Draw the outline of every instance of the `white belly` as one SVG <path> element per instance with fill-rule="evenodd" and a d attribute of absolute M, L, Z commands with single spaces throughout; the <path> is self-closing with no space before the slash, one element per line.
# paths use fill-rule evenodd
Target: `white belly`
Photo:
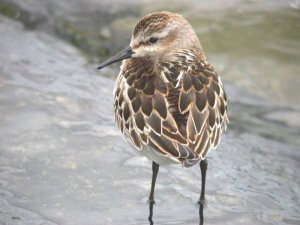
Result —
<path fill-rule="evenodd" d="M 136 152 L 141 155 L 144 156 L 150 160 L 155 162 L 160 165 L 178 164 L 181 163 L 181 162 L 172 157 L 164 155 L 160 153 L 155 150 L 150 146 L 148 145 L 144 145 L 141 150 L 136 150 L 136 147 L 135 150 Z"/>

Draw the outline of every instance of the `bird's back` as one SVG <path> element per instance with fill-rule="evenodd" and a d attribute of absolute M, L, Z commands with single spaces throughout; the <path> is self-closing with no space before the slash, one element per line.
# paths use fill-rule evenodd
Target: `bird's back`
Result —
<path fill-rule="evenodd" d="M 175 61 L 166 61 L 162 60 L 155 65 L 146 59 L 129 59 L 124 62 L 115 87 L 115 106 L 114 104 L 116 122 L 124 135 L 139 151 L 143 152 L 148 151 L 146 154 L 149 158 L 149 151 L 154 150 L 158 155 L 181 163 L 185 166 L 191 166 L 199 160 L 205 158 L 209 150 L 216 147 L 219 143 L 222 131 L 226 126 L 228 121 L 226 109 L 227 107 L 227 101 L 222 82 L 214 68 L 196 53 L 192 51 L 186 52 L 179 52 Z"/>

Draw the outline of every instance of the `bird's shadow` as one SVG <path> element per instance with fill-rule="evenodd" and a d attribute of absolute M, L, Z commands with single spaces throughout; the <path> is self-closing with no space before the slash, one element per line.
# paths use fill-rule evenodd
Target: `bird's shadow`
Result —
<path fill-rule="evenodd" d="M 199 203 L 199 225 L 203 225 L 204 223 L 204 205 L 203 203 Z M 153 220 L 153 214 L 154 202 L 149 202 L 149 213 L 148 220 L 150 225 L 154 225 L 155 224 Z"/>

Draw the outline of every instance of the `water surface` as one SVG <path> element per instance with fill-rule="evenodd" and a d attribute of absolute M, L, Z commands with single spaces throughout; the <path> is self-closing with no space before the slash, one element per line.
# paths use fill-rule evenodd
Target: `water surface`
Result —
<path fill-rule="evenodd" d="M 112 114 L 112 94 L 114 79 L 104 77 L 118 72 L 113 68 L 97 72 L 76 48 L 44 32 L 23 28 L 22 23 L 0 16 L 1 43 L 0 47 L 0 224 L 47 224 L 86 225 L 151 224 L 149 206 L 147 202 L 151 179 L 151 162 L 136 155 L 125 143 L 115 127 Z M 217 68 L 223 78 L 229 99 L 230 124 L 217 151 L 213 151 L 209 156 L 206 193 L 207 203 L 203 208 L 204 224 L 258 224 L 300 224 L 300 178 L 299 174 L 300 164 L 299 81 L 299 24 L 299 12 L 291 7 L 287 1 L 280 1 L 272 7 L 265 0 L 261 5 L 254 1 L 231 1 L 223 8 L 216 4 L 210 10 L 204 10 L 200 3 L 192 9 L 188 6 L 171 6 L 189 18 L 201 40 L 209 59 Z M 161 167 L 158 177 L 156 189 L 156 203 L 153 207 L 152 224 L 200 224 L 198 203 L 200 187 L 200 170 L 198 166 L 187 169 L 175 166 Z M 158 5 L 136 8 L 136 14 L 130 21 L 134 22 L 137 15 L 151 10 L 172 7 Z"/>

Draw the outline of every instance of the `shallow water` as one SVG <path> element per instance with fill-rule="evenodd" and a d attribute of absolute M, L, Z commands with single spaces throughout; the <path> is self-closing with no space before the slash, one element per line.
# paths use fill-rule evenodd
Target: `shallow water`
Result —
<path fill-rule="evenodd" d="M 86 225 L 151 224 L 149 206 L 147 202 L 151 179 L 151 162 L 139 157 L 126 145 L 115 127 L 112 114 L 112 92 L 114 81 L 105 77 L 108 73 L 112 74 L 116 71 L 108 69 L 97 73 L 74 47 L 44 33 L 23 29 L 21 24 L 0 16 L 0 23 L 0 159 L 0 224 L 47 224 Z M 299 32 L 294 29 L 299 12 L 284 8 L 277 14 L 275 23 L 273 15 L 238 4 L 239 8 L 247 8 L 246 13 L 229 15 L 227 9 L 210 16 L 196 29 L 200 36 L 210 61 L 217 67 L 224 79 L 229 98 L 230 124 L 217 151 L 213 151 L 209 156 L 206 193 L 207 202 L 203 210 L 204 224 L 300 224 L 300 163 L 300 127 L 299 94 L 297 90 L 299 79 Z M 200 185 L 200 171 L 198 166 L 186 169 L 174 165 L 160 168 L 156 189 L 156 203 L 153 207 L 152 224 L 200 224 L 198 200 Z M 247 38 L 236 34 L 247 32 L 257 38 L 254 44 L 243 48 Z M 224 37 L 215 47 L 209 36 Z M 192 19 L 195 12 L 179 9 Z M 266 39 L 262 38 L 267 26 L 271 31 L 266 33 Z M 227 44 L 232 39 L 238 47 Z M 274 23 L 281 24 L 275 30 Z M 277 5 L 272 12 L 277 13 Z M 253 46 L 260 46 L 255 51 Z"/>

